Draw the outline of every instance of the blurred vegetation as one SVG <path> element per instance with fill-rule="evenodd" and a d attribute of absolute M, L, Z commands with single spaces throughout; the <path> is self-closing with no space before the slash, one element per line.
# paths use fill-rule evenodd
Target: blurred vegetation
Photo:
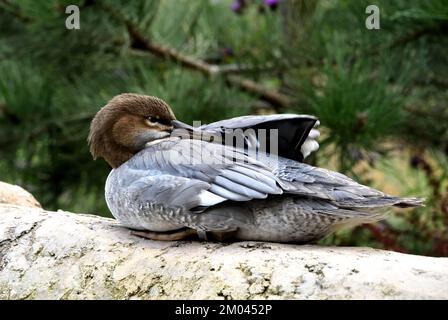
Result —
<path fill-rule="evenodd" d="M 248 0 L 158 1 L 50 0 L 45 2 L 0 0 L 0 180 L 23 186 L 35 195 L 45 208 L 109 215 L 103 196 L 104 183 L 109 170 L 105 161 L 92 161 L 86 142 L 90 119 L 112 96 L 124 92 L 135 92 L 159 96 L 171 105 L 179 119 L 188 122 L 199 119 L 208 122 L 239 115 L 269 112 L 313 113 L 320 118 L 322 135 L 320 151 L 309 160 L 314 164 L 339 170 L 367 184 L 395 194 L 427 197 L 426 207 L 394 212 L 386 221 L 340 232 L 323 240 L 322 244 L 365 245 L 419 254 L 448 256 L 448 85 L 447 76 L 448 28 L 448 0 L 374 1 L 380 9 L 381 30 L 367 30 L 365 9 L 371 2 L 362 0 L 290 0 L 276 1 Z M 288 104 L 265 100 L 262 93 L 243 91 L 223 74 L 213 76 L 151 52 L 132 31 L 136 31 L 146 41 L 166 47 L 196 60 L 215 65 L 236 67 L 234 73 L 268 90 L 272 90 L 288 98 Z M 65 7 L 77 3 L 81 13 L 81 29 L 67 31 Z"/>

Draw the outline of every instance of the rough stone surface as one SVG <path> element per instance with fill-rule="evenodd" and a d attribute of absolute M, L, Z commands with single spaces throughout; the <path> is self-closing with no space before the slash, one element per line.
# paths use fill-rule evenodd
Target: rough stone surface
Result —
<path fill-rule="evenodd" d="M 29 207 L 41 208 L 40 203 L 27 191 L 21 187 L 16 185 L 13 185 L 0 181 L 0 204 L 10 204 Z"/>
<path fill-rule="evenodd" d="M 161 242 L 142 239 L 130 235 L 129 231 L 119 226 L 114 220 L 95 216 L 62 212 L 50 212 L 39 209 L 8 205 L 0 205 L 0 299 L 415 299 L 425 298 L 448 299 L 448 258 L 437 258 L 417 256 L 366 248 L 305 246 L 257 242 L 244 242 L 229 244 L 191 242 Z"/>

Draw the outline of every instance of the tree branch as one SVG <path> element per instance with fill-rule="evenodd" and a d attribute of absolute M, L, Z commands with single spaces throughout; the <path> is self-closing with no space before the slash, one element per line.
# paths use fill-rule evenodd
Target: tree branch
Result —
<path fill-rule="evenodd" d="M 173 49 L 153 42 L 142 35 L 138 28 L 122 15 L 111 7 L 101 3 L 100 6 L 117 20 L 123 23 L 126 27 L 131 40 L 131 48 L 145 51 L 161 58 L 167 60 L 177 63 L 186 68 L 198 71 L 210 77 L 222 76 L 228 85 L 238 88 L 257 97 L 270 103 L 277 110 L 291 106 L 292 103 L 291 98 L 277 91 L 267 88 L 262 85 L 257 83 L 252 80 L 231 74 L 237 71 L 238 67 L 221 67 L 184 54 Z"/>

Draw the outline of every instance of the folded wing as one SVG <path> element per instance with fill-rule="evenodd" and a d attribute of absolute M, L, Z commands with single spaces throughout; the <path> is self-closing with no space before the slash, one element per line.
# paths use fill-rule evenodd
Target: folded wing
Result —
<path fill-rule="evenodd" d="M 142 181 L 149 186 L 145 196 L 148 201 L 156 201 L 172 207 L 180 207 L 197 212 L 225 201 L 249 201 L 255 199 L 264 199 L 270 196 L 284 193 L 326 201 L 330 204 L 341 208 L 368 211 L 372 209 L 394 205 L 399 206 L 413 206 L 421 204 L 421 200 L 414 198 L 402 198 L 389 196 L 379 191 L 360 184 L 339 173 L 311 166 L 288 159 L 279 158 L 275 164 L 268 161 L 269 155 L 261 155 L 258 161 L 246 155 L 244 151 L 226 146 L 193 139 L 175 139 L 170 141 L 165 141 L 149 147 L 139 153 L 126 163 L 127 169 L 147 172 Z M 144 189 L 144 185 L 136 188 Z"/>
<path fill-rule="evenodd" d="M 275 153 L 279 156 L 302 162 L 311 152 L 318 150 L 319 145 L 316 140 L 319 135 L 319 131 L 315 128 L 319 123 L 316 117 L 308 115 L 284 114 L 277 114 L 275 115 L 259 115 L 243 116 L 220 121 L 194 128 L 191 126 L 178 121 L 174 121 L 175 127 L 179 129 L 185 129 L 202 134 L 203 139 L 208 135 L 219 136 L 221 139 L 214 139 L 214 143 L 218 141 L 223 144 L 234 147 L 240 146 L 237 142 L 242 141 L 244 149 L 257 147 L 263 151 Z"/>
<path fill-rule="evenodd" d="M 136 180 L 133 184 L 137 190 L 147 188 L 145 192 L 139 196 L 140 200 L 146 200 L 165 204 L 172 207 L 182 207 L 189 210 L 200 211 L 206 208 L 227 200 L 238 201 L 249 201 L 253 199 L 263 199 L 270 195 L 283 193 L 275 175 L 271 170 L 261 163 L 245 155 L 243 151 L 217 144 L 209 143 L 201 140 L 185 139 L 167 141 L 148 147 L 136 155 L 124 165 L 123 170 L 130 172 L 134 171 L 145 172 L 145 175 Z"/>

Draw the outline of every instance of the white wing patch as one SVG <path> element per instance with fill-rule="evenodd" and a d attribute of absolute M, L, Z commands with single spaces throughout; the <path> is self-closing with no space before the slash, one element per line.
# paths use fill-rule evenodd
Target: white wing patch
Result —
<path fill-rule="evenodd" d="M 226 201 L 227 199 L 217 195 L 213 193 L 206 190 L 202 190 L 198 195 L 199 200 L 200 199 L 199 205 L 202 206 L 206 206 L 206 207 L 215 205 L 222 202 Z"/>
<path fill-rule="evenodd" d="M 308 156 L 313 152 L 317 151 L 319 148 L 319 144 L 316 139 L 320 136 L 320 132 L 316 129 L 313 128 L 310 132 L 307 138 L 301 147 L 301 152 L 304 158 L 304 159 Z M 317 121 L 314 127 L 316 127 L 319 125 L 319 121 Z"/>

